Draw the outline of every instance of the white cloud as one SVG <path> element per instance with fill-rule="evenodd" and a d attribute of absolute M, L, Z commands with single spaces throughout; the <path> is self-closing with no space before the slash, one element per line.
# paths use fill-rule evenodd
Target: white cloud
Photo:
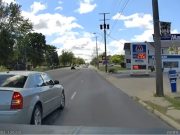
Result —
<path fill-rule="evenodd" d="M 85 59 L 89 62 L 92 58 L 93 51 L 95 47 L 95 42 L 92 38 L 92 33 L 84 32 L 82 33 L 74 32 L 70 31 L 72 32 L 68 32 L 63 35 L 60 36 L 51 43 L 53 44 L 57 44 L 55 45 L 60 47 L 60 49 L 58 49 L 58 53 L 60 56 L 62 49 L 63 49 L 72 51 L 75 55 L 77 57 L 81 57 Z"/>
<path fill-rule="evenodd" d="M 128 16 L 122 15 L 119 13 L 117 13 L 114 17 L 113 15 L 113 19 L 116 20 L 123 20 L 124 22 L 125 27 L 128 28 L 139 28 L 152 29 L 153 27 L 153 18 L 151 14 L 137 13 L 133 14 Z"/>
<path fill-rule="evenodd" d="M 173 29 L 171 32 L 172 34 L 176 34 L 179 33 L 177 29 Z"/>
<path fill-rule="evenodd" d="M 124 46 L 124 42 L 125 43 L 129 41 L 122 39 L 118 40 L 114 40 L 112 41 L 108 44 L 108 48 L 107 52 L 108 50 L 108 55 L 120 54 L 124 54 L 124 48 L 123 50 Z"/>
<path fill-rule="evenodd" d="M 70 31 L 75 28 L 79 28 L 82 29 L 83 27 L 77 23 L 75 22 L 77 21 L 75 17 L 67 17 L 58 13 L 50 14 L 51 13 L 37 14 L 39 15 L 34 14 L 31 12 L 22 11 L 22 15 L 27 18 L 28 18 L 32 21 L 34 28 L 35 31 L 38 32 L 43 33 L 45 35 L 50 36 L 54 34 L 57 34 L 62 35 L 67 32 Z"/>
<path fill-rule="evenodd" d="M 60 4 L 64 3 L 60 0 L 57 2 Z"/>
<path fill-rule="evenodd" d="M 59 6 L 54 9 L 56 10 L 62 10 L 64 9 L 60 6 Z"/>
<path fill-rule="evenodd" d="M 152 41 L 153 41 L 153 36 L 152 36 L 154 32 L 153 33 L 153 29 L 148 29 L 147 31 L 146 29 L 143 33 L 139 35 L 135 35 L 134 38 L 131 39 L 132 41 L 137 42 Z"/>
<path fill-rule="evenodd" d="M 1 1 L 9 4 L 12 2 L 15 3 L 17 2 L 14 0 L 3 0 Z"/>
<path fill-rule="evenodd" d="M 38 2 L 34 1 L 34 2 L 31 6 L 32 13 L 34 14 L 38 13 L 38 12 L 46 9 L 48 7 L 46 5 L 41 3 L 42 2 Z"/>
<path fill-rule="evenodd" d="M 97 5 L 96 4 L 92 4 L 93 0 L 81 0 L 80 2 L 80 6 L 76 11 L 80 13 L 81 14 L 83 14 L 91 12 L 95 9 Z"/>

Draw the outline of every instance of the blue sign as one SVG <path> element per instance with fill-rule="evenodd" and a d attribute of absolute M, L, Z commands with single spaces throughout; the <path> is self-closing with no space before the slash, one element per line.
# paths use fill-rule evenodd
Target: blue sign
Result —
<path fill-rule="evenodd" d="M 171 86 L 171 92 L 173 92 L 173 93 L 177 91 L 177 83 L 176 85 L 177 75 L 176 70 L 171 70 L 173 69 L 169 70 L 168 74 L 169 72 L 169 79 Z"/>
<path fill-rule="evenodd" d="M 146 59 L 146 45 L 144 44 L 134 44 L 132 46 L 132 50 L 133 51 L 132 54 L 133 52 L 132 56 L 133 54 L 133 59 Z"/>
<path fill-rule="evenodd" d="M 180 55 L 161 55 L 162 59 L 169 59 L 167 58 L 172 59 L 180 59 Z M 149 55 L 149 58 L 153 58 L 154 60 L 155 56 L 153 55 Z"/>
<path fill-rule="evenodd" d="M 167 36 L 161 36 L 161 40 L 180 40 L 180 34 L 171 34 Z"/>

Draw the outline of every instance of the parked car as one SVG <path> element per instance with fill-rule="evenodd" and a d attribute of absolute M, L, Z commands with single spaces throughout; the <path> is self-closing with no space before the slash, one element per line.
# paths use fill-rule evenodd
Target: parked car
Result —
<path fill-rule="evenodd" d="M 64 89 L 59 83 L 57 80 L 53 81 L 50 76 L 46 73 L 42 72 L 28 71 L 11 71 L 9 72 L 1 72 L 0 75 L 0 123 L 16 123 L 29 124 L 40 125 L 42 121 L 43 117 L 44 118 L 53 111 L 58 108 L 63 109 L 65 106 L 65 94 Z"/>

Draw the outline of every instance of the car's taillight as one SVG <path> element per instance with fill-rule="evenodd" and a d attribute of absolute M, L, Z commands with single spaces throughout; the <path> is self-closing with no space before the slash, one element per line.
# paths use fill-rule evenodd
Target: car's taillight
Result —
<path fill-rule="evenodd" d="M 22 109 L 23 107 L 23 99 L 22 95 L 18 92 L 14 92 L 12 98 L 11 105 L 11 109 Z"/>

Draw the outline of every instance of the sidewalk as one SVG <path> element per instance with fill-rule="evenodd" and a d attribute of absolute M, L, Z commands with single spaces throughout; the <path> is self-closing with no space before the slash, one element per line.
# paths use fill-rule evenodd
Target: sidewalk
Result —
<path fill-rule="evenodd" d="M 155 82 L 155 73 L 151 73 L 150 76 L 148 76 L 130 77 L 128 71 L 115 74 L 112 74 L 99 71 L 98 70 L 94 68 L 97 72 L 110 82 L 115 86 L 134 99 L 139 101 L 139 103 L 140 103 L 152 112 L 153 112 L 172 126 L 176 128 L 176 129 L 180 129 L 180 110 L 173 106 L 173 104 L 163 97 L 155 97 L 155 91 L 156 87 Z M 170 91 L 170 86 L 167 74 L 164 74 L 163 81 L 164 79 L 164 84 L 163 84 L 165 96 L 173 98 L 175 97 L 180 99 L 180 86 L 179 87 L 177 86 L 177 94 L 172 94 Z M 177 85 L 180 83 L 180 79 L 177 80 Z"/>

